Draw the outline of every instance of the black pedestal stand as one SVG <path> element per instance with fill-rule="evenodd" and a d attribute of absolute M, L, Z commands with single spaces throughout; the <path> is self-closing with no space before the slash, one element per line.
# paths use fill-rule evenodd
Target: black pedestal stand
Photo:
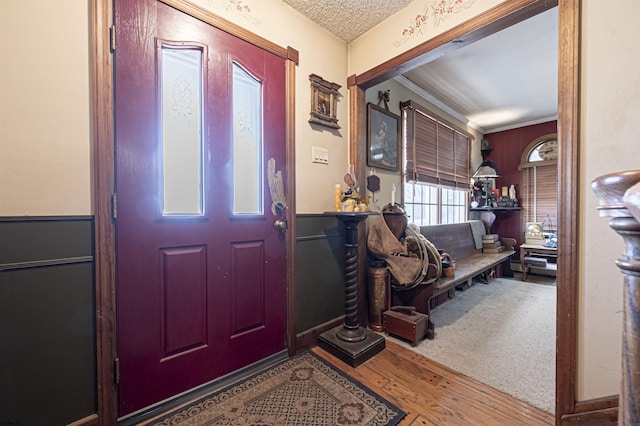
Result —
<path fill-rule="evenodd" d="M 345 300 L 345 319 L 343 324 L 321 334 L 318 338 L 318 345 L 351 366 L 356 367 L 384 349 L 385 345 L 385 338 L 364 327 L 359 327 L 358 313 L 358 224 L 373 213 L 333 212 L 325 213 L 334 215 L 345 224 L 346 228 Z"/>

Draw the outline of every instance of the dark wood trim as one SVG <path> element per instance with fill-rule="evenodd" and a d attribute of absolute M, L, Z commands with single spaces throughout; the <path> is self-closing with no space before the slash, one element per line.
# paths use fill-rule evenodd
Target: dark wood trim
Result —
<path fill-rule="evenodd" d="M 348 88 L 350 121 L 349 132 L 350 141 L 356 142 L 349 145 L 349 162 L 354 165 L 356 177 L 360 182 L 364 182 L 365 178 L 366 150 L 366 108 L 357 108 L 357 106 L 365 104 L 365 94 L 363 89 L 358 86 L 353 86 Z"/>
<path fill-rule="evenodd" d="M 581 413 L 590 412 L 600 410 L 605 410 L 613 408 L 617 408 L 619 405 L 619 395 L 614 395 L 612 396 L 605 397 L 584 401 L 580 401 L 575 404 L 575 413 Z"/>
<path fill-rule="evenodd" d="M 351 87 L 356 85 L 357 83 L 356 78 L 357 80 L 357 76 L 354 74 L 347 77 L 347 88 L 351 88 Z"/>
<path fill-rule="evenodd" d="M 579 176 L 578 162 L 579 158 L 579 80 L 580 0 L 549 1 L 541 0 L 514 0 L 505 2 L 409 50 L 355 77 L 355 84 L 363 90 L 437 58 L 456 48 L 451 41 L 462 38 L 466 43 L 483 38 L 500 30 L 556 6 L 559 7 L 559 101 L 558 134 L 560 142 L 560 154 L 559 209 L 562 213 L 559 218 L 561 232 L 559 236 L 557 334 L 556 424 L 560 425 L 562 416 L 575 412 L 577 323 L 576 313 L 578 272 L 578 225 L 574 212 L 578 210 Z M 357 118 L 366 108 L 364 100 L 351 95 L 352 91 L 350 86 L 350 122 L 357 123 Z M 357 153 L 358 145 L 365 145 L 359 138 L 365 131 L 350 131 L 350 153 Z M 360 166 L 365 164 L 364 157 L 356 157 Z M 460 47 L 465 43 L 455 43 Z"/>
<path fill-rule="evenodd" d="M 340 317 L 334 319 L 314 327 L 296 335 L 296 355 L 317 346 L 317 339 L 319 335 L 344 323 L 345 316 L 341 315 Z"/>
<path fill-rule="evenodd" d="M 562 415 L 562 417 L 559 424 L 563 426 L 575 425 L 586 426 L 613 426 L 618 424 L 617 420 L 618 410 L 617 408 L 612 408 L 608 409 L 600 410 L 589 412 Z"/>
<path fill-rule="evenodd" d="M 295 355 L 296 347 L 296 324 L 295 320 L 296 312 L 295 254 L 296 238 L 296 198 L 295 181 L 296 177 L 295 168 L 295 99 L 296 67 L 299 59 L 298 52 L 290 48 L 290 52 L 295 52 L 295 59 L 287 59 L 286 64 L 286 104 L 286 142 L 287 148 L 286 159 L 286 192 L 287 208 L 286 213 L 288 228 L 286 232 L 287 276 L 287 347 L 289 356 Z"/>
<path fill-rule="evenodd" d="M 577 319 L 579 215 L 574 214 L 579 210 L 580 176 L 579 172 L 580 86 L 580 0 L 562 0 L 559 5 L 559 17 L 558 100 L 559 104 L 558 115 L 559 166 L 558 199 L 558 255 L 557 292 L 556 405 L 556 424 L 560 424 L 564 415 L 576 413 L 577 366 Z"/>
<path fill-rule="evenodd" d="M 284 59 L 288 59 L 288 49 L 280 46 L 260 36 L 209 11 L 187 0 L 157 0 L 168 5 L 197 19 L 232 35 Z"/>
<path fill-rule="evenodd" d="M 287 48 L 287 59 L 291 61 L 296 65 L 300 64 L 299 63 L 299 51 L 289 46 Z"/>
<path fill-rule="evenodd" d="M 612 426 L 618 424 L 618 395 L 585 401 L 575 403 L 575 413 L 567 414 L 562 416 L 559 424 L 562 426 L 574 425 L 589 426 Z"/>
<path fill-rule="evenodd" d="M 560 425 L 564 426 L 571 425 L 576 425 L 611 426 L 618 424 L 618 415 L 619 395 L 578 402 L 575 405 L 575 413 L 563 415 L 560 421 Z"/>
<path fill-rule="evenodd" d="M 67 426 L 95 426 L 99 425 L 99 418 L 97 414 L 92 414 L 94 415 L 91 415 L 68 424 Z"/>
<path fill-rule="evenodd" d="M 0 272 L 15 270 L 20 270 L 36 268 L 56 266 L 84 263 L 92 263 L 94 259 L 93 256 L 82 256 L 78 257 L 64 258 L 33 261 L 14 263 L 0 264 Z"/>
<path fill-rule="evenodd" d="M 511 0 L 502 3 L 451 29 L 446 31 L 403 53 L 361 74 L 356 77 L 356 84 L 365 90 L 370 87 L 437 59 L 444 55 L 499 31 L 554 7 L 558 5 L 558 0 Z M 455 39 L 456 43 L 452 43 Z"/>
<path fill-rule="evenodd" d="M 99 424 L 105 426 L 117 424 L 117 389 L 113 379 L 113 367 L 116 356 L 115 248 L 115 227 L 111 217 L 111 199 L 115 190 L 114 169 L 114 132 L 113 65 L 110 44 L 109 29 L 112 23 L 113 0 L 98 0 L 91 3 L 91 28 L 92 58 L 91 62 L 92 94 L 93 203 L 95 218 L 95 280 L 97 380 L 97 411 Z"/>
<path fill-rule="evenodd" d="M 92 54 L 91 64 L 92 80 L 92 125 L 94 209 L 95 217 L 95 260 L 97 351 L 98 421 L 100 425 L 109 426 L 117 423 L 117 389 L 113 379 L 112 367 L 116 355 L 116 306 L 115 253 L 115 227 L 111 215 L 111 199 L 115 189 L 114 89 L 113 58 L 110 49 L 109 29 L 112 24 L 113 0 L 97 0 L 91 3 L 91 32 Z M 298 51 L 292 48 L 283 48 L 186 0 L 158 0 L 191 16 L 287 60 L 287 160 L 287 217 L 289 225 L 287 240 L 287 273 L 288 303 L 295 299 L 293 272 L 295 239 L 295 78 L 295 64 L 299 62 Z M 288 307 L 288 320 L 287 343 L 294 347 L 295 337 L 295 304 Z"/>

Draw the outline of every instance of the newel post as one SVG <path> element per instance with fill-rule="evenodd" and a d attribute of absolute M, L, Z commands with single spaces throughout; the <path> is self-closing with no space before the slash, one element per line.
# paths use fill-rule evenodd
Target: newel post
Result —
<path fill-rule="evenodd" d="M 623 425 L 640 425 L 640 169 L 601 176 L 595 179 L 591 185 L 600 202 L 599 209 L 601 216 L 612 217 L 610 221 L 610 227 L 623 237 L 625 245 L 624 253 L 615 263 L 623 271 L 624 294 L 622 365 L 622 379 L 619 405 L 618 424 Z"/>

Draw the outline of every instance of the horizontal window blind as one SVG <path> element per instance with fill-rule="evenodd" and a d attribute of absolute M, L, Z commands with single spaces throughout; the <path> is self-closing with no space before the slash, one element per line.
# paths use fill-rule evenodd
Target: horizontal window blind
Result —
<path fill-rule="evenodd" d="M 405 155 L 406 161 L 405 177 L 407 181 L 412 181 L 440 185 L 453 188 L 468 188 L 469 184 L 470 150 L 470 136 L 454 126 L 432 114 L 428 110 L 412 101 L 408 101 L 401 104 L 403 115 Z"/>
<path fill-rule="evenodd" d="M 550 226 L 555 230 L 557 227 L 557 185 L 558 179 L 557 164 L 541 165 L 537 165 L 522 169 L 522 213 L 523 227 L 528 222 L 545 222 L 544 231 L 548 231 Z"/>

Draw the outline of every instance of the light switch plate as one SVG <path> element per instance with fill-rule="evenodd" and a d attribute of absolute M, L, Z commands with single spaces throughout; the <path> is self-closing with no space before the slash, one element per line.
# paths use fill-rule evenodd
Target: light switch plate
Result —
<path fill-rule="evenodd" d="M 315 163 L 324 164 L 328 164 L 328 149 L 319 147 L 312 146 L 312 162 Z"/>

